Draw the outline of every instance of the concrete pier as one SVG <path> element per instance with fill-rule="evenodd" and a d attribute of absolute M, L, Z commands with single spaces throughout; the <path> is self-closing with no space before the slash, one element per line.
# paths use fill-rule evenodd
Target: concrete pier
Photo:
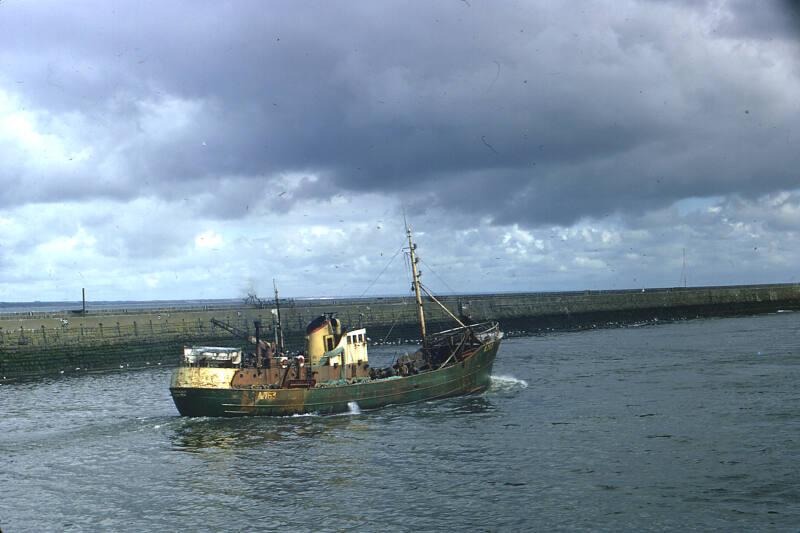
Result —
<path fill-rule="evenodd" d="M 271 310 L 242 305 L 227 308 L 126 310 L 50 313 L 0 314 L 0 381 L 51 374 L 70 374 L 94 371 L 177 364 L 183 346 L 192 344 L 227 345 L 240 343 L 231 334 L 211 324 L 210 318 L 219 319 L 246 331 L 253 332 L 253 320 L 260 320 L 266 328 L 264 336 L 271 336 Z M 445 296 L 438 299 L 454 313 L 466 315 L 475 321 L 498 320 L 506 331 L 520 334 L 554 330 L 617 326 L 635 322 L 765 313 L 781 310 L 800 310 L 800 284 L 563 292 Z M 285 334 L 290 347 L 301 348 L 305 325 L 324 312 L 335 312 L 345 325 L 352 327 L 365 326 L 372 342 L 412 342 L 419 337 L 413 298 L 394 297 L 388 298 L 292 300 L 281 303 Z M 453 321 L 432 302 L 426 309 L 430 331 L 452 327 Z"/>

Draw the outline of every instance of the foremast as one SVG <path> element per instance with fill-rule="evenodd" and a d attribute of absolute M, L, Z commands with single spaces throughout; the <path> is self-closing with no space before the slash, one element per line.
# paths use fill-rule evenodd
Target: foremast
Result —
<path fill-rule="evenodd" d="M 276 281 L 273 277 L 273 283 L 275 299 L 275 309 L 273 310 L 275 338 L 275 342 L 279 353 L 285 352 L 285 348 L 280 309 L 278 289 L 277 286 Z"/>
<path fill-rule="evenodd" d="M 420 280 L 420 274 L 418 270 L 417 265 L 419 258 L 415 255 L 416 244 L 413 242 L 411 229 L 406 221 L 406 229 L 409 246 L 409 251 L 413 280 L 413 287 L 415 294 L 416 303 L 422 341 L 423 350 L 427 349 L 427 339 L 425 319 Z"/>

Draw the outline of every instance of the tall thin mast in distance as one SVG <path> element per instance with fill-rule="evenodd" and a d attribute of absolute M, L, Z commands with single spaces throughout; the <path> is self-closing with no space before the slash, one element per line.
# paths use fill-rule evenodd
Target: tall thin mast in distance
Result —
<path fill-rule="evenodd" d="M 424 308 L 421 294 L 419 277 L 420 275 L 417 268 L 418 259 L 415 253 L 416 245 L 413 243 L 411 230 L 406 220 L 405 224 L 409 245 L 409 250 L 411 266 L 413 278 L 413 288 L 415 292 L 418 314 L 422 339 L 423 348 L 427 348 L 426 329 L 424 313 Z"/>

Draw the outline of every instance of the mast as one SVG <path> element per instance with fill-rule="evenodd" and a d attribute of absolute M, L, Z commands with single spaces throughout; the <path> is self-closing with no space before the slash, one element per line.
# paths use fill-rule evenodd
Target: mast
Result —
<path fill-rule="evenodd" d="M 406 221 L 406 229 L 409 245 L 410 260 L 413 278 L 413 288 L 414 288 L 421 334 L 423 349 L 427 348 L 426 329 L 424 314 L 424 310 L 419 280 L 420 274 L 417 268 L 418 259 L 415 253 L 416 245 L 413 243 L 411 230 Z"/>
<path fill-rule="evenodd" d="M 686 265 L 686 259 L 685 246 L 683 249 L 683 263 L 681 275 L 681 280 L 685 289 L 687 286 Z"/>
<path fill-rule="evenodd" d="M 276 314 L 276 342 L 278 345 L 278 352 L 280 353 L 284 352 L 284 338 L 282 328 L 281 316 L 280 311 L 279 298 L 277 286 L 275 279 L 273 277 L 273 282 L 275 298 Z"/>

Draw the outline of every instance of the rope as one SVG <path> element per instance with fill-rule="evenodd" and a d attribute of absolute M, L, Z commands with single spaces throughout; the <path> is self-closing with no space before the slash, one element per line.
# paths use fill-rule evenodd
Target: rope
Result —
<path fill-rule="evenodd" d="M 407 280 L 413 278 L 410 260 L 410 253 L 406 252 L 408 253 L 404 253 L 404 258 L 405 276 Z M 413 283 L 409 290 L 409 292 L 413 292 Z"/>
<path fill-rule="evenodd" d="M 397 322 L 397 317 L 396 315 L 391 326 L 389 330 L 386 335 L 381 342 L 381 344 L 384 344 L 393 330 Z"/>
<path fill-rule="evenodd" d="M 456 294 L 456 291 L 452 289 L 446 281 L 438 275 L 438 273 L 432 268 L 430 264 L 425 263 L 421 258 L 420 262 L 425 264 L 426 268 L 430 269 L 437 278 L 450 290 L 451 294 Z"/>
<path fill-rule="evenodd" d="M 361 294 L 359 298 L 363 297 L 372 287 L 389 267 L 397 256 L 403 249 L 402 246 L 395 253 L 383 269 Z"/>

